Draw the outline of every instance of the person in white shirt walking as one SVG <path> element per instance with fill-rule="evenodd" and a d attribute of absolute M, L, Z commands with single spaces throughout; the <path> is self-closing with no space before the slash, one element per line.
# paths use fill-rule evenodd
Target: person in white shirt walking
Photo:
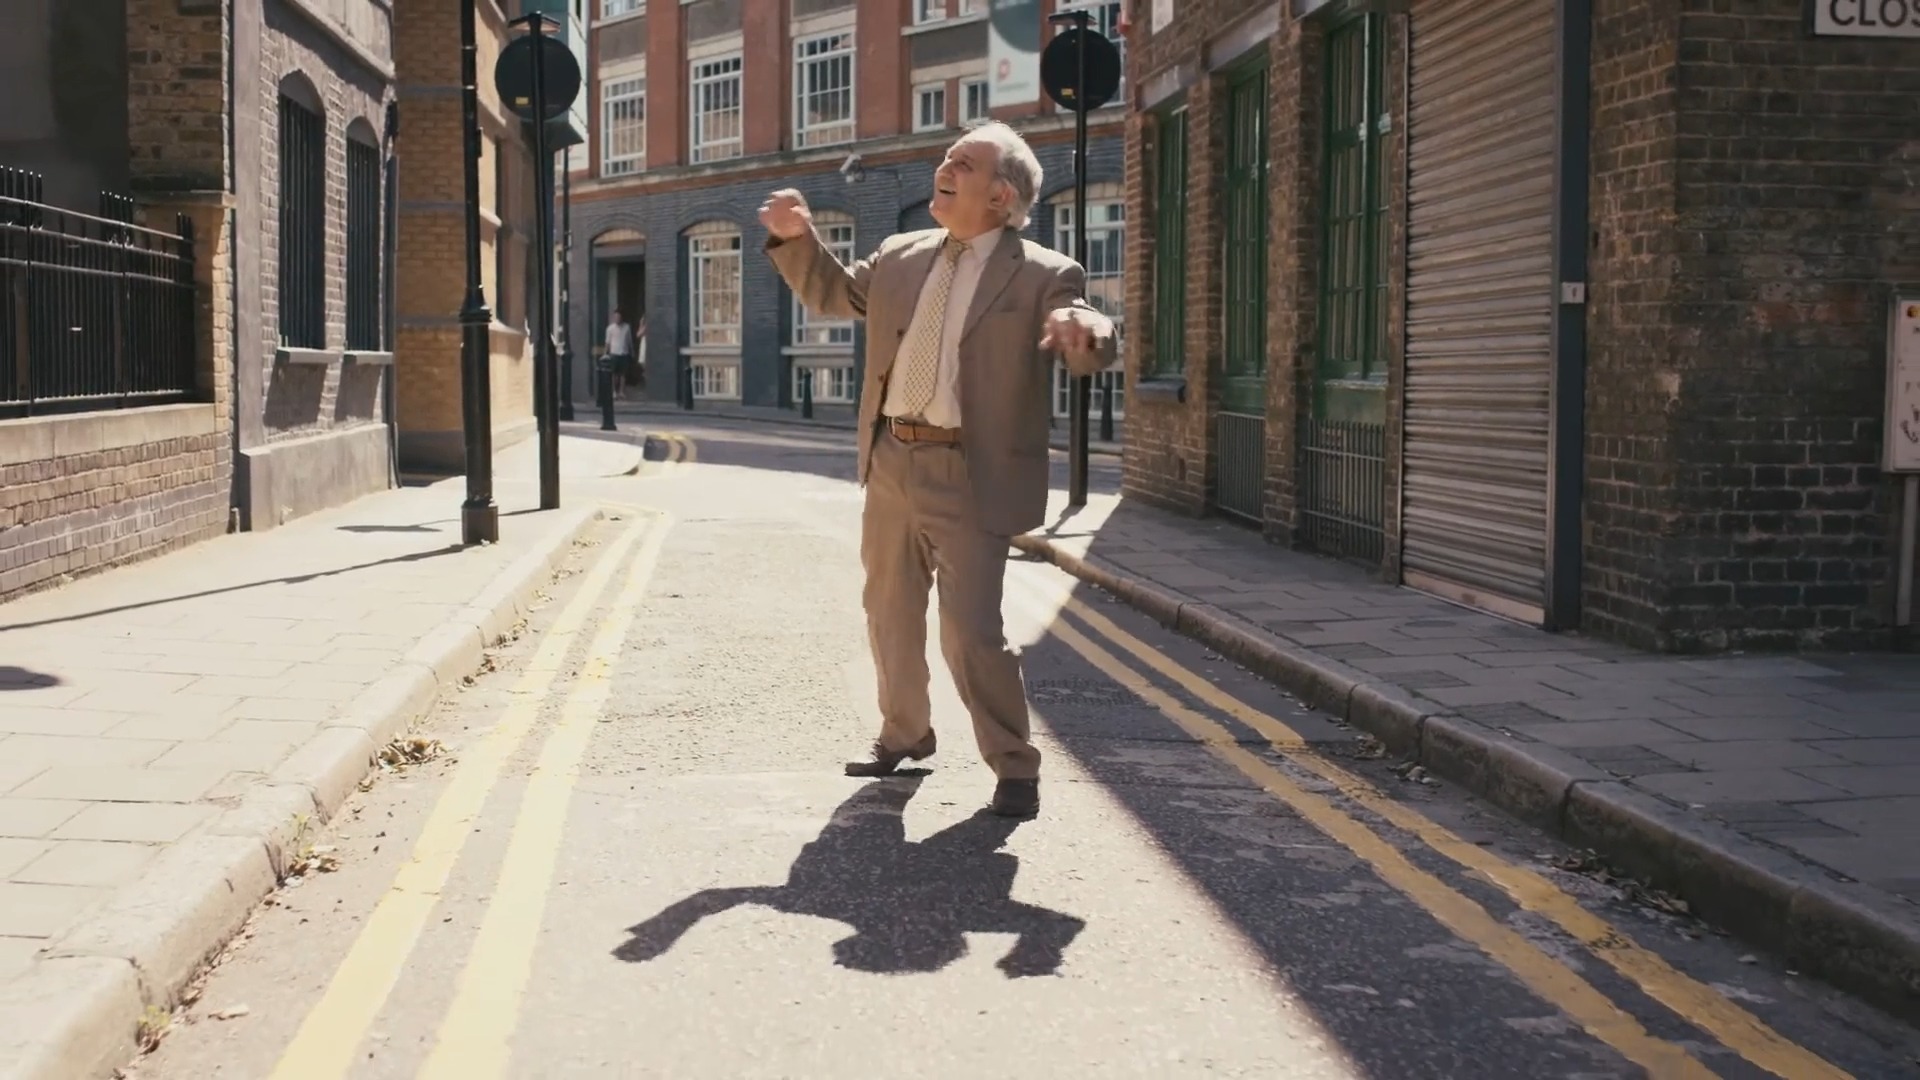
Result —
<path fill-rule="evenodd" d="M 612 374 L 612 394 L 617 399 L 624 396 L 624 387 L 633 363 L 634 347 L 634 328 L 624 321 L 621 310 L 615 309 L 606 328 L 604 344 L 607 361 Z"/>

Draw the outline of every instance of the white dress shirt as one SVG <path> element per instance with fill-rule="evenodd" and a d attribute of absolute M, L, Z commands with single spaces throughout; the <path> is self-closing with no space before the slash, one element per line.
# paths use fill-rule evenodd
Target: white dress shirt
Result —
<path fill-rule="evenodd" d="M 623 322 L 616 324 L 611 323 L 606 327 L 605 346 L 607 354 L 625 356 L 632 354 L 634 341 L 632 324 Z"/>
<path fill-rule="evenodd" d="M 918 420 L 938 427 L 957 428 L 962 426 L 962 404 L 960 398 L 958 349 L 968 311 L 987 261 L 1002 239 L 1002 230 L 995 229 L 969 240 L 955 267 L 941 335 L 934 392 L 921 418 L 905 415 L 903 380 L 890 377 L 882 412 L 889 416 Z M 929 300 L 944 266 L 937 253 L 920 294 L 913 319 L 902 342 L 912 340 L 928 312 Z"/>

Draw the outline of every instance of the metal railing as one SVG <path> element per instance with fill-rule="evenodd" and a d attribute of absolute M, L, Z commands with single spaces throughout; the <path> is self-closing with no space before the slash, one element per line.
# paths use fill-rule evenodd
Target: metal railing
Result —
<path fill-rule="evenodd" d="M 1262 522 L 1264 515 L 1266 462 L 1265 422 L 1261 417 L 1222 412 L 1216 416 L 1217 467 L 1214 488 L 1214 506 L 1221 511 L 1254 523 Z"/>
<path fill-rule="evenodd" d="M 1384 554 L 1385 466 L 1385 431 L 1382 425 L 1368 423 L 1307 420 L 1300 425 L 1302 543 L 1323 554 L 1377 565 Z"/>
<path fill-rule="evenodd" d="M 133 225 L 134 203 L 123 195 L 101 194 L 99 216 L 57 209 L 43 202 L 43 180 L 38 174 L 0 166 L 0 418 L 167 403 L 193 397 L 197 386 L 193 233 L 189 218 L 175 216 L 175 235 Z"/>

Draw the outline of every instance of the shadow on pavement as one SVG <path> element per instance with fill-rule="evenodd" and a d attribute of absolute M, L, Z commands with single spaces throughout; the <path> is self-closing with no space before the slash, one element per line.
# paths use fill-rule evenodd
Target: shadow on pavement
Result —
<path fill-rule="evenodd" d="M 38 689 L 61 685 L 63 681 L 56 675 L 13 666 L 0 665 L 0 692 Z"/>
<path fill-rule="evenodd" d="M 838 807 L 819 836 L 803 848 L 783 886 L 709 889 L 690 896 L 629 930 L 632 938 L 613 952 L 620 960 L 637 963 L 659 958 L 703 919 L 748 904 L 844 922 L 855 932 L 832 946 L 837 966 L 879 974 L 932 973 L 966 955 L 965 933 L 1017 933 L 1016 945 L 996 964 L 1009 978 L 1054 974 L 1085 922 L 1074 916 L 1014 901 L 1010 895 L 1019 859 L 1000 850 L 1019 823 L 983 811 L 918 843 L 905 840 L 903 811 L 920 787 L 921 776 L 898 775 L 862 786 Z"/>
<path fill-rule="evenodd" d="M 220 588 L 121 605 L 49 619 L 0 625 L 0 633 L 66 623 L 80 622 L 93 618 L 166 605 L 183 601 L 244 591 L 270 585 L 299 583 L 347 574 L 377 566 L 410 563 L 457 553 L 465 549 L 458 543 L 440 548 L 370 561 L 323 571 L 248 582 Z"/>

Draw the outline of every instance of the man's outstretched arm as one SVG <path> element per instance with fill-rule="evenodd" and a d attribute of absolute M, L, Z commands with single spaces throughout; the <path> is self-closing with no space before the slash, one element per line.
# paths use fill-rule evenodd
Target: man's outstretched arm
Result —
<path fill-rule="evenodd" d="M 769 232 L 765 249 L 780 274 L 806 309 L 834 319 L 865 318 L 868 286 L 879 251 L 859 261 L 852 268 L 844 267 L 822 244 L 814 228 L 809 208 L 798 191 L 788 189 L 773 193 L 759 211 L 760 220 Z"/>

